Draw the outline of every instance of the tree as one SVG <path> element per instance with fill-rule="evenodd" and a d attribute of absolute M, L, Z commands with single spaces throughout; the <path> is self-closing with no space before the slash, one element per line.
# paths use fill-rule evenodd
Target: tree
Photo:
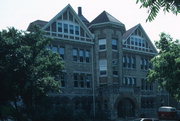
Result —
<path fill-rule="evenodd" d="M 60 86 L 59 82 L 55 80 L 55 76 L 60 75 L 63 67 L 63 64 L 59 55 L 47 49 L 47 46 L 51 43 L 51 39 L 44 37 L 42 31 L 35 26 L 33 32 L 25 32 L 19 31 L 14 28 L 10 28 L 7 30 L 2 30 L 0 33 L 0 106 L 6 106 L 4 105 L 10 106 L 14 109 L 15 113 L 16 120 L 20 121 L 26 119 L 22 119 L 24 112 L 26 117 L 33 119 L 33 113 L 36 108 L 37 102 L 43 97 L 48 95 L 50 91 L 55 91 L 59 92 Z M 0 118 L 3 118 L 1 113 Z M 1 108 L 0 112 L 3 112 Z M 23 112 L 20 111 L 23 109 Z"/>
<path fill-rule="evenodd" d="M 147 77 L 148 81 L 157 81 L 163 89 L 165 89 L 174 97 L 178 100 L 180 100 L 180 44 L 178 40 L 175 41 L 170 37 L 171 36 L 161 32 L 160 39 L 157 43 L 156 41 L 156 46 L 159 50 L 159 52 L 157 56 L 156 56 L 152 59 L 153 69 L 149 71 L 148 75 Z"/>
<path fill-rule="evenodd" d="M 162 8 L 164 12 L 173 12 L 171 13 L 178 15 L 176 14 L 180 13 L 180 0 L 137 0 L 136 3 L 141 3 L 141 7 L 139 8 L 148 8 L 148 12 L 149 14 L 146 20 L 146 21 L 150 21 L 151 22 L 157 15 L 161 8 Z"/>

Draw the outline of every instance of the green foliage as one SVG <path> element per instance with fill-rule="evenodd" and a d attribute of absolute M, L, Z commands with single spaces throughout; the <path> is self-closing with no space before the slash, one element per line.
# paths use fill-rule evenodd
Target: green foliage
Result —
<path fill-rule="evenodd" d="M 0 32 L 0 105 L 5 104 L 12 102 L 15 104 L 16 111 L 19 111 L 16 103 L 22 100 L 24 107 L 26 107 L 26 113 L 32 117 L 32 113 L 36 106 L 36 102 L 42 97 L 48 95 L 48 91 L 55 91 L 59 92 L 60 83 L 54 80 L 55 76 L 61 74 L 61 69 L 62 71 L 63 65 L 61 59 L 59 55 L 48 50 L 46 48 L 50 43 L 52 39 L 44 38 L 42 31 L 35 27 L 33 32 L 25 32 L 19 31 L 14 28 L 9 28 L 8 30 L 4 30 Z"/>
<path fill-rule="evenodd" d="M 162 9 L 163 9 L 164 12 L 171 12 L 176 15 L 179 13 L 180 13 L 180 0 L 136 0 L 136 3 L 141 3 L 141 7 L 139 8 L 148 8 L 148 12 L 149 14 L 147 19 L 145 20 L 151 22 L 153 20 L 154 20 L 161 8 Z"/>
<path fill-rule="evenodd" d="M 170 94 L 178 100 L 180 100 L 180 44 L 178 40 L 174 41 L 173 40 L 170 36 L 164 33 L 163 32 L 160 36 L 160 41 L 156 42 L 156 46 L 159 50 L 159 54 L 155 57 L 152 59 L 153 69 L 149 71 L 148 76 L 148 80 L 151 81 L 158 81 L 158 82 L 162 88 L 166 89 Z"/>

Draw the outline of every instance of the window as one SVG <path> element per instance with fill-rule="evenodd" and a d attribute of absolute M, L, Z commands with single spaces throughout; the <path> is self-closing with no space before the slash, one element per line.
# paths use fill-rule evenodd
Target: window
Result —
<path fill-rule="evenodd" d="M 62 73 L 60 77 L 61 85 L 61 87 L 65 87 L 65 73 Z"/>
<path fill-rule="evenodd" d="M 144 69 L 144 60 L 145 59 L 141 58 L 141 63 L 140 61 L 141 69 Z"/>
<path fill-rule="evenodd" d="M 64 33 L 68 33 L 68 24 L 63 24 L 64 26 Z"/>
<path fill-rule="evenodd" d="M 73 74 L 74 82 L 74 87 L 78 87 L 78 74 L 76 73 Z"/>
<path fill-rule="evenodd" d="M 106 39 L 100 39 L 99 42 L 99 50 L 103 50 L 106 49 Z"/>
<path fill-rule="evenodd" d="M 123 67 L 127 67 L 127 59 L 125 55 L 123 57 Z"/>
<path fill-rule="evenodd" d="M 127 58 L 128 68 L 131 68 L 131 57 L 129 55 Z"/>
<path fill-rule="evenodd" d="M 118 75 L 118 71 L 116 70 L 115 70 L 112 72 L 114 73 L 112 74 L 117 76 Z"/>
<path fill-rule="evenodd" d="M 80 87 L 83 88 L 84 86 L 84 74 L 80 74 Z"/>
<path fill-rule="evenodd" d="M 146 41 L 146 40 L 140 31 L 138 31 L 140 30 L 136 31 L 137 34 L 135 34 L 135 31 L 124 43 L 123 47 L 128 47 L 126 48 L 134 49 L 140 51 L 152 52 L 150 51 L 153 50 L 149 47 L 147 42 Z M 139 36 L 138 32 L 139 33 L 141 34 Z"/>
<path fill-rule="evenodd" d="M 136 37 L 135 41 L 135 45 L 138 46 L 138 39 Z"/>
<path fill-rule="evenodd" d="M 113 50 L 117 50 L 117 40 L 114 40 L 113 38 L 112 43 L 112 48 Z"/>
<path fill-rule="evenodd" d="M 84 37 L 85 35 L 84 29 L 81 27 L 80 28 L 80 35 Z"/>
<path fill-rule="evenodd" d="M 107 60 L 99 60 L 99 65 L 100 71 L 100 75 L 106 75 L 107 71 Z"/>
<path fill-rule="evenodd" d="M 136 86 L 136 78 L 133 77 L 132 80 L 132 85 Z"/>
<path fill-rule="evenodd" d="M 86 76 L 86 87 L 89 88 L 90 88 L 91 75 L 89 74 L 87 75 Z"/>
<path fill-rule="evenodd" d="M 123 80 L 123 85 L 132 86 L 136 86 L 136 78 L 134 77 L 124 77 Z"/>
<path fill-rule="evenodd" d="M 154 108 L 154 98 L 150 97 L 142 97 L 141 100 L 141 108 L 149 109 Z"/>
<path fill-rule="evenodd" d="M 141 90 L 153 90 L 153 83 L 148 82 L 144 79 L 142 77 L 141 82 Z"/>
<path fill-rule="evenodd" d="M 145 70 L 149 69 L 148 68 L 148 60 L 146 59 L 144 59 Z"/>
<path fill-rule="evenodd" d="M 142 45 L 142 39 L 138 38 L 140 48 Z"/>
<path fill-rule="evenodd" d="M 84 60 L 84 50 L 80 50 L 79 52 L 79 56 L 80 62 L 83 62 Z"/>
<path fill-rule="evenodd" d="M 86 62 L 89 63 L 90 61 L 90 51 L 88 50 L 86 50 L 85 53 Z"/>
<path fill-rule="evenodd" d="M 125 85 L 126 81 L 125 77 L 126 78 L 125 76 L 123 79 L 123 80 L 122 84 Z"/>
<path fill-rule="evenodd" d="M 51 24 L 51 28 L 52 32 L 56 32 L 56 22 L 54 22 Z"/>
<path fill-rule="evenodd" d="M 152 66 L 150 62 L 150 59 L 146 58 L 141 58 L 140 64 L 141 66 L 142 71 L 143 70 L 147 70 L 152 68 Z"/>
<path fill-rule="evenodd" d="M 80 31 L 79 33 L 80 29 L 79 31 L 79 26 L 75 26 L 75 35 L 79 35 Z"/>
<path fill-rule="evenodd" d="M 73 14 L 72 16 L 71 12 L 69 12 L 69 20 L 73 22 Z"/>
<path fill-rule="evenodd" d="M 62 23 L 58 23 L 58 32 L 62 32 Z"/>
<path fill-rule="evenodd" d="M 63 16 L 63 20 L 67 20 L 67 12 L 68 11 L 64 12 Z"/>
<path fill-rule="evenodd" d="M 136 58 L 134 57 L 132 57 L 132 68 L 136 68 Z"/>
<path fill-rule="evenodd" d="M 134 40 L 136 41 L 136 37 L 135 40 L 134 37 L 131 37 L 131 45 L 134 45 Z"/>
<path fill-rule="evenodd" d="M 60 47 L 59 49 L 59 53 L 62 59 L 64 59 L 64 47 Z"/>
<path fill-rule="evenodd" d="M 144 90 L 145 85 L 144 80 L 145 79 L 141 79 L 141 90 Z"/>
<path fill-rule="evenodd" d="M 47 49 L 45 50 L 51 50 L 51 47 L 49 46 L 44 47 Z"/>
<path fill-rule="evenodd" d="M 129 54 L 123 56 L 123 67 L 126 68 L 132 68 L 132 69 L 136 68 L 136 59 L 134 55 L 129 55 L 131 54 L 127 55 Z"/>
<path fill-rule="evenodd" d="M 74 34 L 74 26 L 73 25 L 69 25 L 69 30 L 70 28 L 69 32 L 70 30 L 70 34 Z"/>
<path fill-rule="evenodd" d="M 54 46 L 52 48 L 52 52 L 55 53 L 57 53 L 58 48 Z"/>
<path fill-rule="evenodd" d="M 78 49 L 74 48 L 73 51 L 73 61 L 77 61 L 78 57 Z"/>

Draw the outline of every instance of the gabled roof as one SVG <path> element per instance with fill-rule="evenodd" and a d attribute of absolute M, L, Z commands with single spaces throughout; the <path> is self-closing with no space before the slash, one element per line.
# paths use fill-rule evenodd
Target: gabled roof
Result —
<path fill-rule="evenodd" d="M 87 27 L 82 21 L 80 18 L 71 6 L 69 3 L 63 10 L 62 10 L 54 17 L 42 28 L 45 29 L 49 26 L 55 21 L 57 21 L 55 20 L 59 18 L 58 17 L 62 16 L 64 12 L 68 10 L 69 9 L 72 13 L 75 18 L 76 18 L 79 23 L 86 31 L 88 35 L 92 38 L 93 38 L 92 34 Z"/>
<path fill-rule="evenodd" d="M 83 21 L 81 22 L 85 22 L 84 23 L 87 27 L 89 25 L 89 21 L 83 16 L 82 12 L 82 8 L 80 7 L 78 7 L 78 14 L 79 18 Z"/>
<path fill-rule="evenodd" d="M 149 42 L 152 48 L 153 48 L 156 53 L 157 53 L 157 51 L 155 47 L 146 33 L 141 25 L 142 24 L 139 24 L 135 26 L 125 32 L 122 37 L 122 41 L 125 42 L 135 31 L 136 30 L 139 28 L 141 31 L 142 29 L 143 34 L 145 37 L 146 39 L 147 37 L 148 44 Z"/>
<path fill-rule="evenodd" d="M 78 15 L 79 17 L 82 21 L 82 23 L 83 21 L 85 25 L 88 26 L 89 25 L 89 21 L 82 15 Z"/>
<path fill-rule="evenodd" d="M 121 24 L 125 25 L 122 23 L 114 17 L 105 11 L 103 11 L 100 15 L 95 18 L 90 24 L 92 25 L 93 24 L 103 23 L 110 22 Z"/>
<path fill-rule="evenodd" d="M 48 22 L 46 21 L 41 20 L 37 20 L 32 22 L 31 22 L 28 27 L 27 30 L 30 31 L 32 30 L 30 29 L 32 29 L 34 25 L 36 25 L 41 28 L 45 26 Z"/>
<path fill-rule="evenodd" d="M 133 27 L 128 30 L 123 34 L 122 39 L 125 40 L 137 29 L 140 24 L 137 25 Z"/>

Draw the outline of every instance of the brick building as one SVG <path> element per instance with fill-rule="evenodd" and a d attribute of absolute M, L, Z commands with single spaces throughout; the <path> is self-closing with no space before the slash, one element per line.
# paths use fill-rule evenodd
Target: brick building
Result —
<path fill-rule="evenodd" d="M 136 117 L 141 115 L 150 116 L 155 116 L 157 108 L 163 103 L 167 104 L 167 93 L 158 92 L 156 83 L 149 83 L 145 81 L 146 75 L 149 68 L 152 68 L 150 61 L 150 59 L 156 55 L 157 51 L 143 28 L 140 24 L 136 25 L 127 31 L 125 25 L 105 11 L 104 11 L 91 22 L 90 22 L 83 16 L 81 7 L 78 8 L 78 15 L 70 5 L 68 5 L 48 22 L 40 20 L 36 20 L 30 24 L 27 30 L 31 31 L 33 25 L 37 25 L 46 32 L 46 36 L 54 38 L 49 48 L 54 52 L 59 53 L 65 64 L 65 68 L 62 75 L 58 78 L 61 83 L 62 94 L 54 94 L 55 98 L 57 96 L 61 103 L 72 104 L 73 108 L 76 109 L 82 108 L 92 115 L 98 115 L 98 112 L 104 112 L 109 119 L 114 119 L 132 117 Z"/>

